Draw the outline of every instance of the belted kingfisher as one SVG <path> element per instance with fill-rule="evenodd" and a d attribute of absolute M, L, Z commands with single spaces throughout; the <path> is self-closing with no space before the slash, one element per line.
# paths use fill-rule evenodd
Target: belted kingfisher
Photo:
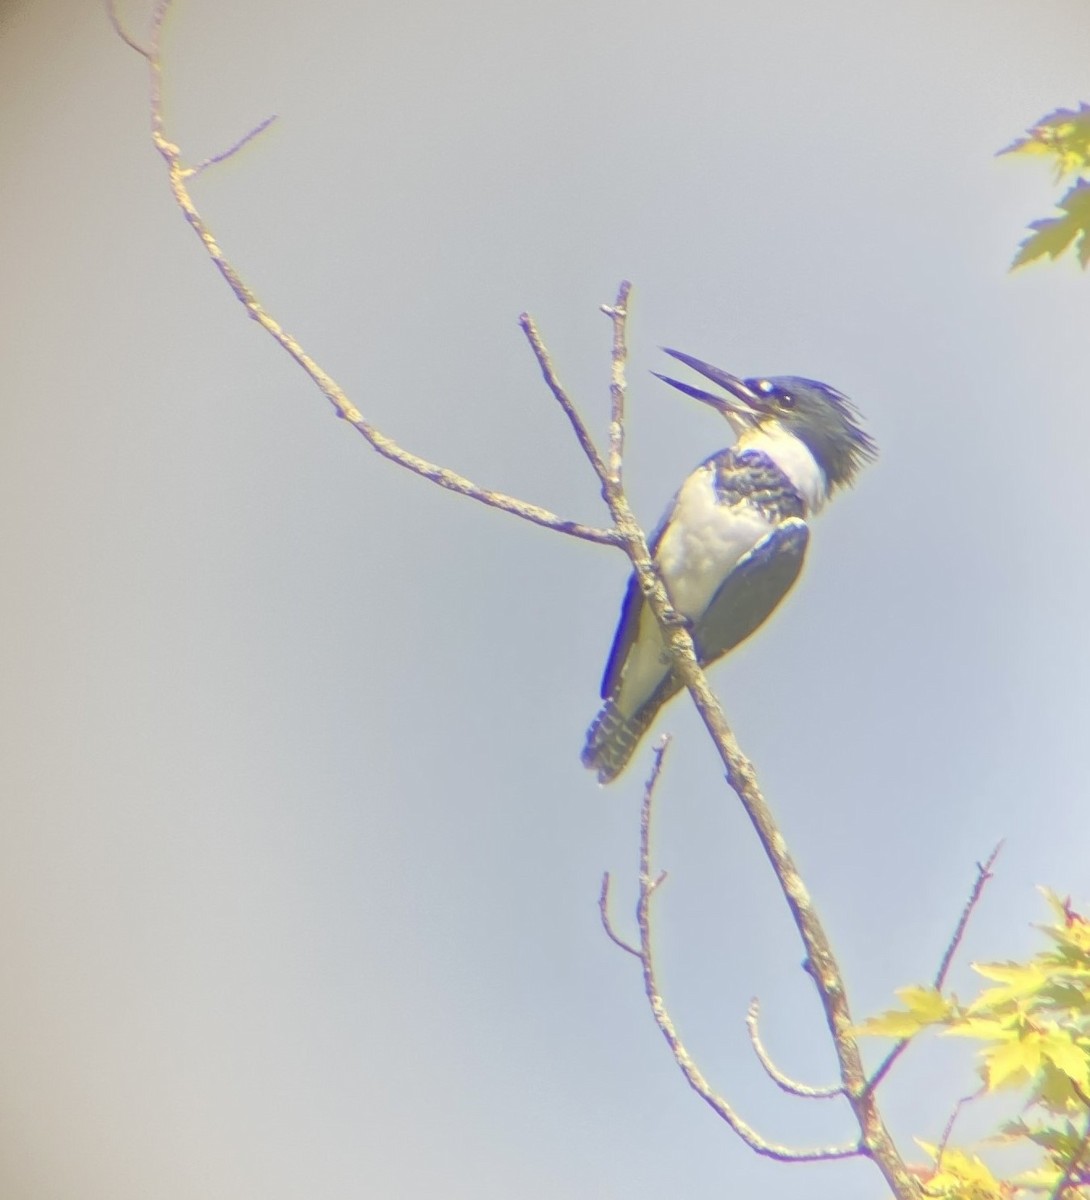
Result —
<path fill-rule="evenodd" d="M 728 393 L 716 394 L 654 372 L 659 379 L 718 410 L 736 436 L 733 445 L 711 456 L 688 476 L 654 533 L 649 545 L 674 608 L 688 623 L 701 664 L 709 664 L 743 641 L 764 623 L 791 588 L 801 571 L 809 539 L 808 517 L 818 512 L 837 489 L 850 485 L 863 465 L 877 455 L 876 445 L 859 424 L 859 414 L 847 397 L 825 383 L 794 376 L 740 379 L 687 354 L 667 349 L 668 353 Z M 632 574 L 600 691 L 605 704 L 589 729 L 581 758 L 603 784 L 618 776 L 662 706 L 681 689 L 668 667 L 662 633 Z"/>

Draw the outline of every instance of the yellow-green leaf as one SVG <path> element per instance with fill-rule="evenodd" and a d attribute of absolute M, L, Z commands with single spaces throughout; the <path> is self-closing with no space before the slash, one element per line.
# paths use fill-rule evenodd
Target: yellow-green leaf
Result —
<path fill-rule="evenodd" d="M 900 1039 L 912 1037 L 926 1027 L 927 1023 L 921 1021 L 917 1016 L 905 1010 L 889 1010 L 879 1015 L 866 1019 L 853 1027 L 852 1032 L 858 1036 L 876 1036 Z"/>
<path fill-rule="evenodd" d="M 1059 1029 L 1054 1029 L 1042 1035 L 1039 1044 L 1041 1053 L 1077 1086 L 1085 1091 L 1090 1090 L 1090 1066 L 1085 1047 L 1077 1044 L 1068 1031 Z"/>
<path fill-rule="evenodd" d="M 1062 1169 L 1055 1165 L 1044 1165 L 1018 1174 L 1012 1182 L 1021 1188 L 1027 1189 L 1035 1193 L 1042 1193 L 1047 1196 L 1053 1192 L 1063 1173 Z"/>
<path fill-rule="evenodd" d="M 1090 184 L 1080 179 L 1059 202 L 1058 207 L 1064 212 L 1063 216 L 1031 222 L 1029 227 L 1036 231 L 1023 241 L 1012 263 L 1012 270 L 1046 256 L 1055 259 L 1074 243 L 1077 257 L 1083 269 L 1090 260 Z"/>
<path fill-rule="evenodd" d="M 969 1017 L 958 1021 L 943 1030 L 943 1036 L 957 1036 L 989 1041 L 1011 1040 L 1017 1036 L 1017 1029 L 1011 1022 L 991 1017 Z"/>
<path fill-rule="evenodd" d="M 999 152 L 999 154 L 1022 154 L 1055 157 L 1057 178 L 1076 172 L 1090 165 L 1090 106 L 1082 103 L 1077 110 L 1059 109 L 1043 117 L 1027 130 L 1026 134 Z"/>
<path fill-rule="evenodd" d="M 1005 1186 L 992 1173 L 979 1157 L 957 1149 L 949 1148 L 942 1153 L 935 1172 L 925 1184 L 925 1195 L 936 1197 L 963 1198 L 967 1200 L 1003 1200 L 1009 1193 Z"/>
<path fill-rule="evenodd" d="M 1004 986 L 985 990 L 969 1007 L 969 1011 L 975 1013 L 1008 1005 L 1038 993 L 1049 981 L 1052 973 L 1048 966 L 1036 958 L 1027 963 L 972 963 L 974 971 L 986 978 L 1000 983 Z"/>
<path fill-rule="evenodd" d="M 895 990 L 895 994 L 904 1003 L 907 1010 L 923 1025 L 939 1023 L 948 1019 L 954 1011 L 954 1006 L 933 987 L 909 986 Z"/>
<path fill-rule="evenodd" d="M 1042 1055 L 1039 1037 L 1031 1035 L 1023 1039 L 1007 1041 L 985 1052 L 986 1084 L 990 1091 L 1026 1083 L 1041 1069 Z"/>
<path fill-rule="evenodd" d="M 1084 1106 L 1078 1096 L 1069 1077 L 1053 1067 L 1041 1073 L 1029 1098 L 1029 1103 L 1039 1105 L 1048 1111 L 1057 1114 L 1084 1110 Z"/>
<path fill-rule="evenodd" d="M 853 1027 L 855 1035 L 888 1037 L 900 1039 L 912 1037 L 927 1027 L 947 1021 L 956 1011 L 955 1006 L 943 997 L 935 988 L 914 985 L 897 989 L 895 993 L 904 1004 L 905 1009 L 891 1009 L 875 1017 L 871 1017 Z"/>

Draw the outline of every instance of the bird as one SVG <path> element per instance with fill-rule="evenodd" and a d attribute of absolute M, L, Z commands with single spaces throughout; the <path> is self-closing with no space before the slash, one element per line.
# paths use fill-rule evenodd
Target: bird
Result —
<path fill-rule="evenodd" d="M 665 352 L 722 390 L 714 392 L 652 371 L 659 379 L 721 413 L 733 434 L 733 443 L 707 458 L 685 479 L 648 544 L 672 604 L 689 629 L 701 665 L 709 665 L 754 633 L 772 614 L 799 577 L 810 540 L 809 522 L 838 490 L 851 486 L 863 466 L 877 456 L 877 445 L 862 426 L 860 413 L 846 396 L 828 384 L 798 376 L 740 378 L 687 354 L 663 347 Z M 603 706 L 588 730 L 581 760 L 605 784 L 618 777 L 662 707 L 682 686 L 669 666 L 662 631 L 632 573 L 600 688 Z"/>

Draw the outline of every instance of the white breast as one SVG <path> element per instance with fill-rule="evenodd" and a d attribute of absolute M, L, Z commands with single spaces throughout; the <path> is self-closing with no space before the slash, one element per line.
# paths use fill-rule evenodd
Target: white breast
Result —
<path fill-rule="evenodd" d="M 704 613 L 717 590 L 739 559 L 769 532 L 772 524 L 756 509 L 747 504 L 730 506 L 720 503 L 714 486 L 715 468 L 706 464 L 689 476 L 679 492 L 669 522 L 656 550 L 656 559 L 675 609 L 692 621 Z M 648 605 L 641 606 L 638 631 L 627 657 L 617 701 L 623 711 L 636 712 L 668 672 L 661 633 Z"/>
<path fill-rule="evenodd" d="M 687 618 L 694 619 L 703 614 L 718 588 L 740 558 L 755 546 L 772 528 L 771 523 L 755 508 L 747 504 L 729 506 L 720 502 L 715 487 L 715 467 L 706 465 L 690 475 L 680 490 L 668 528 L 661 540 L 656 557 L 673 604 Z"/>

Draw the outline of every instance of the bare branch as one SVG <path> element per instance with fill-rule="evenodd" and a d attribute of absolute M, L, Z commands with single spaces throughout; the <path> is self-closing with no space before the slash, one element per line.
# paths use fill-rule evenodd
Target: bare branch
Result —
<path fill-rule="evenodd" d="M 974 1093 L 964 1096 L 957 1101 L 951 1114 L 946 1123 L 938 1145 L 935 1158 L 936 1170 L 940 1167 L 942 1158 L 950 1139 L 955 1124 L 963 1108 L 969 1103 L 983 1095 L 987 1089 L 983 1086 Z"/>
<path fill-rule="evenodd" d="M 183 163 L 180 148 L 167 138 L 163 117 L 161 40 L 162 26 L 172 0 L 158 0 L 153 13 L 150 46 L 143 48 L 125 32 L 111 4 L 110 17 L 119 36 L 147 59 L 149 68 L 152 139 L 166 165 L 172 195 L 218 271 L 252 318 L 298 363 L 332 405 L 338 415 L 350 423 L 380 456 L 446 489 L 557 532 L 599 544 L 620 545 L 620 538 L 614 531 L 583 525 L 504 493 L 482 487 L 467 478 L 409 452 L 373 426 L 349 400 L 341 387 L 305 351 L 299 342 L 268 314 L 223 252 L 194 204 L 186 183 L 199 168 L 189 168 Z M 202 166 L 229 156 L 264 127 L 267 121 L 222 155 L 205 161 Z"/>
<path fill-rule="evenodd" d="M 992 870 L 1004 844 L 1002 839 L 995 847 L 985 862 L 976 864 L 977 876 L 953 934 L 946 948 L 933 982 L 936 990 L 941 991 L 943 987 L 952 962 L 964 936 L 969 921 L 987 883 L 993 876 Z"/>
<path fill-rule="evenodd" d="M 519 322 L 535 356 L 547 385 L 567 416 L 586 457 L 599 477 L 605 472 L 605 466 L 586 426 L 555 372 L 550 356 L 531 316 L 524 312 L 519 316 Z"/>
<path fill-rule="evenodd" d="M 623 281 L 613 306 L 602 305 L 602 311 L 611 319 L 613 326 L 613 342 L 611 358 L 611 404 L 609 477 L 617 486 L 621 485 L 625 428 L 624 423 L 626 386 L 625 371 L 627 360 L 626 328 L 627 308 L 631 287 L 627 281 Z"/>
<path fill-rule="evenodd" d="M 638 951 L 616 938 L 607 925 L 607 933 L 624 949 L 636 954 L 642 964 L 645 990 L 654 1018 L 687 1082 L 700 1098 L 756 1153 L 785 1162 L 828 1161 L 862 1156 L 866 1151 L 857 1143 L 846 1145 L 800 1149 L 769 1142 L 740 1117 L 727 1100 L 716 1092 L 702 1074 L 678 1035 L 663 998 L 657 978 L 653 949 L 651 904 L 654 893 L 665 877 L 664 872 L 651 876 L 651 834 L 654 795 L 670 740 L 665 734 L 654 748 L 652 769 L 645 784 L 641 809 L 639 864 L 639 896 L 637 918 L 640 934 L 640 947 Z"/>
<path fill-rule="evenodd" d="M 992 869 L 1004 844 L 1002 839 L 995 847 L 985 862 L 976 864 L 977 876 L 954 931 L 947 945 L 932 984 L 937 991 L 941 991 L 956 953 L 963 939 L 969 921 L 988 881 L 993 877 Z M 911 1043 L 912 1038 L 902 1038 L 890 1049 L 870 1078 L 867 1084 L 868 1092 L 876 1089 Z"/>
<path fill-rule="evenodd" d="M 248 143 L 260 135 L 277 119 L 277 115 L 273 114 L 266 118 L 251 130 L 245 134 L 226 150 L 218 154 L 207 158 L 197 165 L 188 170 L 189 177 L 194 177 L 209 167 L 222 162 L 230 158 L 238 152 Z"/>
<path fill-rule="evenodd" d="M 599 898 L 599 911 L 603 927 L 609 939 L 621 949 L 636 957 L 641 959 L 641 952 L 616 933 L 609 914 L 609 897 L 611 882 L 610 874 L 606 872 L 603 877 Z"/>
<path fill-rule="evenodd" d="M 698 661 L 691 633 L 675 613 L 644 536 L 618 480 L 606 475 L 602 479 L 604 496 L 647 603 L 660 624 L 672 670 L 687 689 L 724 764 L 727 782 L 739 797 L 776 876 L 805 949 L 837 1055 L 843 1089 L 860 1127 L 860 1146 L 852 1151 L 872 1158 L 898 1200 L 913 1200 L 921 1194 L 919 1182 L 912 1176 L 884 1124 L 865 1075 L 842 976 L 827 935 L 781 833 L 759 787 L 753 765 L 744 754 Z M 668 1018 L 656 1006 L 645 957 L 645 984 L 656 1018 L 691 1086 L 716 1108 L 711 1093 L 674 1034 Z M 626 324 L 628 287 L 623 283 L 611 315 L 615 323 Z M 615 329 L 615 355 L 624 353 L 624 336 Z M 738 1117 L 716 1109 L 738 1132 Z M 623 396 L 623 372 L 613 380 Z"/>
<path fill-rule="evenodd" d="M 762 1066 L 771 1079 L 785 1092 L 799 1097 L 820 1099 L 841 1097 L 845 1094 L 842 1086 L 817 1087 L 800 1083 L 783 1073 L 771 1058 L 763 1044 L 759 1031 L 759 1001 L 755 996 L 749 1005 L 746 1022 L 751 1043 Z"/>
<path fill-rule="evenodd" d="M 116 0 L 106 0 L 107 15 L 117 35 L 136 52 L 146 59 L 151 59 L 151 51 L 136 41 L 123 25 L 118 12 Z"/>

